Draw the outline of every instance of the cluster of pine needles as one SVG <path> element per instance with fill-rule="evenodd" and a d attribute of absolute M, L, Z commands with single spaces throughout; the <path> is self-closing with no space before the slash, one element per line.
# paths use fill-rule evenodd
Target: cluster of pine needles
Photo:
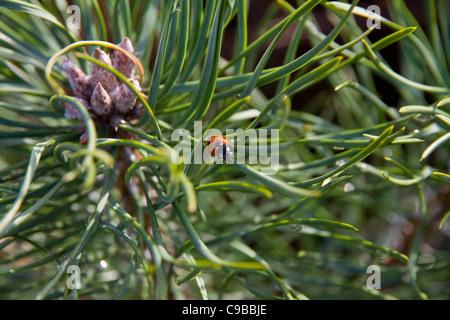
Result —
<path fill-rule="evenodd" d="M 450 114 L 450 3 L 446 1 L 372 1 L 380 11 L 378 15 L 357 1 L 268 1 L 263 15 L 255 17 L 256 0 L 178 0 L 106 1 L 0 0 L 0 299 L 353 299 L 449 299 L 449 276 Z M 254 130 L 275 129 L 279 131 L 278 169 L 275 175 L 264 174 L 257 163 L 209 164 L 174 163 L 170 157 L 177 142 L 170 138 L 178 128 L 191 132 L 197 120 L 205 128 Z M 61 62 L 67 58 L 88 76 L 92 67 L 108 70 L 136 96 L 136 113 L 107 125 L 93 119 L 93 113 L 75 97 Z M 131 39 L 137 86 L 111 66 L 92 57 L 97 48 L 113 56 L 123 38 Z M 370 287 L 368 268 L 374 265 L 380 268 L 379 288 Z M 77 110 L 78 119 L 64 118 L 64 105 Z M 203 148 L 205 142 L 191 136 L 192 144 Z M 421 8 L 416 12 L 406 5 L 414 2 Z"/>

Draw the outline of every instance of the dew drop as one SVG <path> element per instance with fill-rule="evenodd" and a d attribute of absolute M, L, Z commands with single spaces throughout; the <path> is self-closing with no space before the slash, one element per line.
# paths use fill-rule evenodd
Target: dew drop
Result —
<path fill-rule="evenodd" d="M 302 229 L 302 225 L 300 224 L 294 223 L 290 223 L 289 226 L 290 227 L 292 231 L 297 232 L 298 232 Z"/>
<path fill-rule="evenodd" d="M 105 268 L 108 266 L 108 262 L 107 264 L 106 260 L 101 260 L 99 263 L 100 267 L 104 269 Z"/>
<path fill-rule="evenodd" d="M 353 192 L 355 190 L 355 186 L 351 183 L 346 183 L 344 186 L 344 192 Z"/>
<path fill-rule="evenodd" d="M 323 187 L 330 183 L 331 182 L 331 178 L 326 178 L 322 183 L 322 187 Z"/>

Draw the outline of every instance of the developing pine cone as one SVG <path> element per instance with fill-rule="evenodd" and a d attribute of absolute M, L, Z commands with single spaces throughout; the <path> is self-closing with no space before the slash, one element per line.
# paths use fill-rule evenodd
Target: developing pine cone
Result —
<path fill-rule="evenodd" d="M 112 73 L 95 64 L 91 64 L 91 74 L 87 75 L 67 58 L 63 58 L 62 67 L 68 78 L 70 86 L 76 99 L 85 106 L 94 120 L 98 124 L 108 124 L 115 127 L 118 121 L 122 120 L 126 117 L 136 113 L 136 109 L 140 107 L 136 96 L 133 92 L 125 83 L 121 83 Z M 124 54 L 116 50 L 113 53 L 112 57 L 100 49 L 96 49 L 92 56 L 96 59 L 119 71 L 132 83 L 135 89 L 141 92 L 142 90 L 138 81 L 134 79 L 135 67 L 134 63 Z M 76 119 L 81 120 L 81 116 L 76 108 L 68 103 L 64 103 L 65 109 L 64 117 L 68 119 Z M 117 45 L 131 53 L 135 53 L 131 41 L 127 38 L 125 38 Z"/>

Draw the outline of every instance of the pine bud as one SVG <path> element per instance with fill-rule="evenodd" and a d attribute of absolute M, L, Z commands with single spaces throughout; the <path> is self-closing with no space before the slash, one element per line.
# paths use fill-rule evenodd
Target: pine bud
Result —
<path fill-rule="evenodd" d="M 133 77 L 135 69 L 135 66 L 132 60 L 130 59 L 124 54 L 116 50 L 113 55 L 112 59 L 112 63 L 113 67 L 119 71 L 127 78 Z M 123 49 L 131 53 L 134 53 L 134 49 L 131 42 L 129 38 L 126 37 L 117 45 Z"/>
<path fill-rule="evenodd" d="M 91 82 L 95 87 L 99 83 L 101 83 L 102 87 L 108 92 L 114 89 L 119 83 L 115 76 L 109 71 L 93 63 L 91 65 Z M 106 54 L 103 50 L 98 49 L 97 48 L 93 54 L 93 57 L 103 63 L 104 63 L 112 68 L 112 62 L 108 54 Z"/>
<path fill-rule="evenodd" d="M 92 91 L 90 87 L 90 77 L 85 75 L 85 74 L 79 67 L 74 64 L 67 58 L 63 58 L 62 65 L 64 71 L 67 75 L 70 85 L 76 97 L 86 100 L 89 100 L 90 95 Z"/>
<path fill-rule="evenodd" d="M 137 97 L 134 93 L 126 84 L 122 83 L 109 71 L 93 63 L 91 65 L 91 76 L 86 76 L 80 68 L 75 65 L 68 59 L 64 58 L 62 64 L 64 70 L 67 74 L 71 86 L 77 100 L 85 106 L 96 125 L 104 125 L 115 128 L 116 132 L 119 124 L 126 119 L 130 121 L 136 120 L 142 116 L 142 105 L 137 102 Z M 120 51 L 115 50 L 112 58 L 101 49 L 97 49 L 93 52 L 92 57 L 112 68 L 117 70 L 127 77 L 137 91 L 142 94 L 142 90 L 138 81 L 134 79 L 135 63 Z M 68 103 L 64 103 L 65 109 L 64 116 L 68 119 L 75 119 L 82 120 L 80 112 L 74 107 Z M 128 38 L 124 38 L 118 45 L 123 49 L 133 54 L 134 50 L 131 42 Z"/>
<path fill-rule="evenodd" d="M 136 102 L 137 98 L 133 91 L 125 84 L 123 83 L 118 87 L 112 91 L 110 95 L 115 107 L 115 110 L 120 113 L 126 113 L 131 110 L 134 106 Z M 130 81 L 136 89 L 136 90 L 141 91 L 141 88 L 137 80 L 130 79 Z"/>
<path fill-rule="evenodd" d="M 93 112 L 99 116 L 103 117 L 107 117 L 111 114 L 112 108 L 112 101 L 107 91 L 103 88 L 101 83 L 99 82 L 96 86 L 92 94 L 91 99 L 90 101 Z"/>
<path fill-rule="evenodd" d="M 81 115 L 77 108 L 75 107 L 71 104 L 63 101 L 62 104 L 65 108 L 64 117 L 67 119 L 73 119 L 80 120 L 81 122 L 82 118 Z M 88 111 L 90 110 L 90 107 L 87 101 L 83 99 L 76 97 L 74 97 L 75 99 L 85 106 Z"/>

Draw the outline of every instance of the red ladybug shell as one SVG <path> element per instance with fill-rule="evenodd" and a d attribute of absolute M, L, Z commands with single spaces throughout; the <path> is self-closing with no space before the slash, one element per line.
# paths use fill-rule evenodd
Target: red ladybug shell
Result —
<path fill-rule="evenodd" d="M 230 151 L 230 144 L 229 140 L 225 137 L 220 135 L 213 135 L 207 140 L 206 144 L 207 148 L 210 145 L 214 145 L 214 146 L 211 151 L 211 156 L 214 157 L 216 156 L 216 150 L 220 147 L 222 147 L 223 158 L 225 158 L 229 155 Z"/>

